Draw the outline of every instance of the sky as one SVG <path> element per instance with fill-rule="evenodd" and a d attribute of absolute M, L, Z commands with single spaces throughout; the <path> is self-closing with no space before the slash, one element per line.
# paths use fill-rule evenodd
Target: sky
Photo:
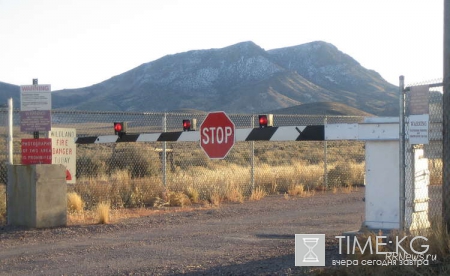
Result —
<path fill-rule="evenodd" d="M 388 82 L 398 85 L 399 76 L 404 74 L 407 85 L 443 78 L 443 0 L 128 0 L 0 0 L 0 81 L 17 85 L 31 84 L 33 78 L 38 78 L 40 84 L 51 84 L 53 90 L 86 87 L 103 81 L 132 69 L 144 63 L 156 60 L 164 56 L 194 50 L 220 48 L 246 41 L 252 41 L 266 50 L 293 46 L 319 40 L 333 44 L 341 51 L 351 56 L 367 69 L 375 70 Z"/>

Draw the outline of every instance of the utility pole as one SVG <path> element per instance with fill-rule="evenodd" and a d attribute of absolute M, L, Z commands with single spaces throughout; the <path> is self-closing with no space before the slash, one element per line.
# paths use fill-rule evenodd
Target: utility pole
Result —
<path fill-rule="evenodd" d="M 443 116 L 443 167 L 443 181 L 442 194 L 443 198 L 442 203 L 443 219 L 448 231 L 450 228 L 450 0 L 444 0 L 444 17 L 443 52 Z"/>

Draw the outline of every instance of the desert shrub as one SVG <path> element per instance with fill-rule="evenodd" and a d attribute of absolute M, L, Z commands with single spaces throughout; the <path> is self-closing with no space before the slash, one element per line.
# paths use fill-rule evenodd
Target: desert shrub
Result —
<path fill-rule="evenodd" d="M 210 162 L 210 160 L 204 152 L 199 148 L 193 150 L 192 144 L 181 143 L 173 148 L 173 162 L 173 166 L 182 170 L 188 170 L 192 167 L 207 167 Z"/>
<path fill-rule="evenodd" d="M 231 202 L 235 202 L 242 203 L 244 202 L 244 197 L 242 189 L 237 185 L 229 185 L 226 190 L 225 195 L 225 199 Z"/>
<path fill-rule="evenodd" d="M 245 146 L 247 147 L 234 147 L 232 151 L 228 156 L 227 158 L 228 162 L 229 162 L 236 165 L 245 167 L 250 165 L 251 163 L 251 149 L 249 144 Z"/>
<path fill-rule="evenodd" d="M 110 204 L 106 202 L 102 202 L 97 205 L 96 210 L 97 218 L 97 222 L 100 224 L 108 224 L 110 221 Z"/>
<path fill-rule="evenodd" d="M 208 200 L 210 203 L 212 205 L 217 207 L 220 206 L 220 205 L 223 200 L 223 199 L 218 192 L 214 192 L 209 195 Z"/>
<path fill-rule="evenodd" d="M 304 186 L 302 185 L 291 185 L 288 190 L 287 193 L 288 195 L 292 196 L 296 196 L 302 194 L 304 191 Z"/>
<path fill-rule="evenodd" d="M 149 177 L 145 178 L 131 179 L 130 175 L 128 171 L 117 171 L 109 176 L 104 176 L 93 179 L 88 179 L 82 178 L 77 180 L 77 184 L 72 187 L 73 191 L 79 194 L 85 203 L 85 207 L 92 210 L 98 204 L 102 202 L 109 202 L 111 207 L 115 209 L 119 208 L 128 207 L 132 208 L 137 207 L 152 206 L 155 199 L 164 189 L 160 181 L 157 177 Z"/>
<path fill-rule="evenodd" d="M 198 203 L 199 201 L 199 195 L 200 195 L 198 190 L 191 186 L 190 186 L 186 189 L 185 193 L 188 197 L 192 203 Z"/>
<path fill-rule="evenodd" d="M 255 169 L 255 176 L 256 184 L 262 187 L 270 194 L 282 194 L 287 193 L 290 186 L 301 183 L 308 189 L 312 190 L 323 184 L 323 176 L 324 172 L 322 166 L 299 161 L 291 161 L 293 164 L 278 165 L 260 164 Z"/>
<path fill-rule="evenodd" d="M 346 162 L 341 162 L 333 168 L 328 171 L 328 184 L 333 187 L 334 186 L 350 186 L 362 184 L 364 183 L 364 164 L 354 164 Z"/>
<path fill-rule="evenodd" d="M 131 178 L 139 178 L 151 176 L 156 175 L 160 172 L 161 166 L 161 162 L 157 154 L 143 148 L 133 147 L 123 147 L 125 148 L 114 149 L 112 156 L 108 159 L 107 164 L 108 164 L 107 173 L 111 174 L 119 170 L 127 170 L 130 174 Z"/>
<path fill-rule="evenodd" d="M 340 163 L 344 162 L 353 163 L 360 163 L 365 160 L 364 147 L 364 142 L 348 141 L 327 141 L 327 161 L 330 163 Z"/>
<path fill-rule="evenodd" d="M 249 200 L 252 201 L 256 201 L 260 200 L 266 196 L 267 194 L 267 193 L 263 188 L 259 187 L 258 187 L 254 189 L 253 188 L 251 195 L 249 196 Z"/>
<path fill-rule="evenodd" d="M 303 185 L 302 184 L 299 184 L 295 185 L 291 185 L 288 190 L 287 194 L 291 196 L 308 197 L 312 196 L 315 194 L 315 190 L 310 190 Z"/>
<path fill-rule="evenodd" d="M 69 212 L 82 212 L 84 207 L 84 204 L 82 200 L 80 195 L 79 195 L 75 192 L 71 192 L 67 194 L 67 208 Z"/>
<path fill-rule="evenodd" d="M 76 176 L 77 178 L 86 177 L 97 177 L 105 173 L 106 166 L 104 162 L 98 157 L 88 156 L 84 155 L 86 156 L 80 156 L 76 161 Z"/>
<path fill-rule="evenodd" d="M 183 207 L 191 204 L 191 202 L 188 196 L 185 194 L 181 192 L 169 192 L 168 195 L 168 205 L 174 207 Z"/>

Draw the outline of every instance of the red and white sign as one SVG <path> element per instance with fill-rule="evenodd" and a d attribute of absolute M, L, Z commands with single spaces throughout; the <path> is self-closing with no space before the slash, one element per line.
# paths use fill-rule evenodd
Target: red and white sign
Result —
<path fill-rule="evenodd" d="M 51 139 L 21 139 L 21 164 L 25 165 L 36 164 L 52 164 L 52 143 Z"/>
<path fill-rule="evenodd" d="M 52 164 L 63 164 L 66 168 L 66 182 L 72 184 L 76 183 L 76 146 L 74 140 L 76 137 L 76 129 L 70 128 L 52 128 L 50 132 L 49 131 L 48 136 L 52 141 Z"/>
<path fill-rule="evenodd" d="M 210 159 L 222 159 L 226 157 L 226 156 L 233 146 L 235 142 L 235 126 L 228 116 L 223 112 L 213 112 L 209 113 L 203 122 L 200 127 L 200 145 Z"/>

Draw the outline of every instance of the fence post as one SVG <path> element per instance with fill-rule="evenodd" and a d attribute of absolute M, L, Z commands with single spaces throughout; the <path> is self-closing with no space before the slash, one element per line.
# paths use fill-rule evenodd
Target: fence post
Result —
<path fill-rule="evenodd" d="M 405 159 L 405 113 L 404 76 L 400 76 L 399 79 L 399 225 L 400 231 L 403 231 L 405 227 L 405 166 L 406 168 Z"/>
<path fill-rule="evenodd" d="M 167 155 L 166 151 L 167 143 L 165 140 L 163 143 L 163 150 L 162 155 L 163 153 L 162 160 L 163 179 L 163 186 L 166 187 L 167 187 L 167 183 L 166 166 L 166 159 Z M 162 123 L 162 128 L 163 132 L 166 132 L 167 130 L 167 113 L 164 113 Z"/>
<path fill-rule="evenodd" d="M 13 100 L 14 99 L 10 98 L 8 100 L 8 164 L 11 165 L 13 164 Z"/>
<path fill-rule="evenodd" d="M 327 160 L 327 141 L 325 138 L 324 143 L 324 185 L 327 190 L 328 188 L 328 183 Z M 327 123 L 327 116 L 325 116 L 324 121 L 324 127 L 326 127 Z"/>
<path fill-rule="evenodd" d="M 443 164 L 443 181 L 442 194 L 443 198 L 442 207 L 444 225 L 450 230 L 450 130 L 449 132 L 450 124 L 450 5 L 449 1 L 444 1 L 444 36 L 443 43 L 444 41 L 443 50 L 444 48 L 443 61 L 444 72 L 443 79 L 443 150 L 443 154 L 442 158 Z"/>
<path fill-rule="evenodd" d="M 255 157 L 255 151 L 254 153 L 255 148 L 254 143 L 256 142 L 252 141 L 251 142 L 251 180 L 252 190 L 254 190 L 255 186 L 255 181 L 254 177 L 255 171 L 255 165 L 254 161 Z M 251 128 L 254 128 L 254 123 L 255 117 L 254 113 L 251 118 Z"/>

